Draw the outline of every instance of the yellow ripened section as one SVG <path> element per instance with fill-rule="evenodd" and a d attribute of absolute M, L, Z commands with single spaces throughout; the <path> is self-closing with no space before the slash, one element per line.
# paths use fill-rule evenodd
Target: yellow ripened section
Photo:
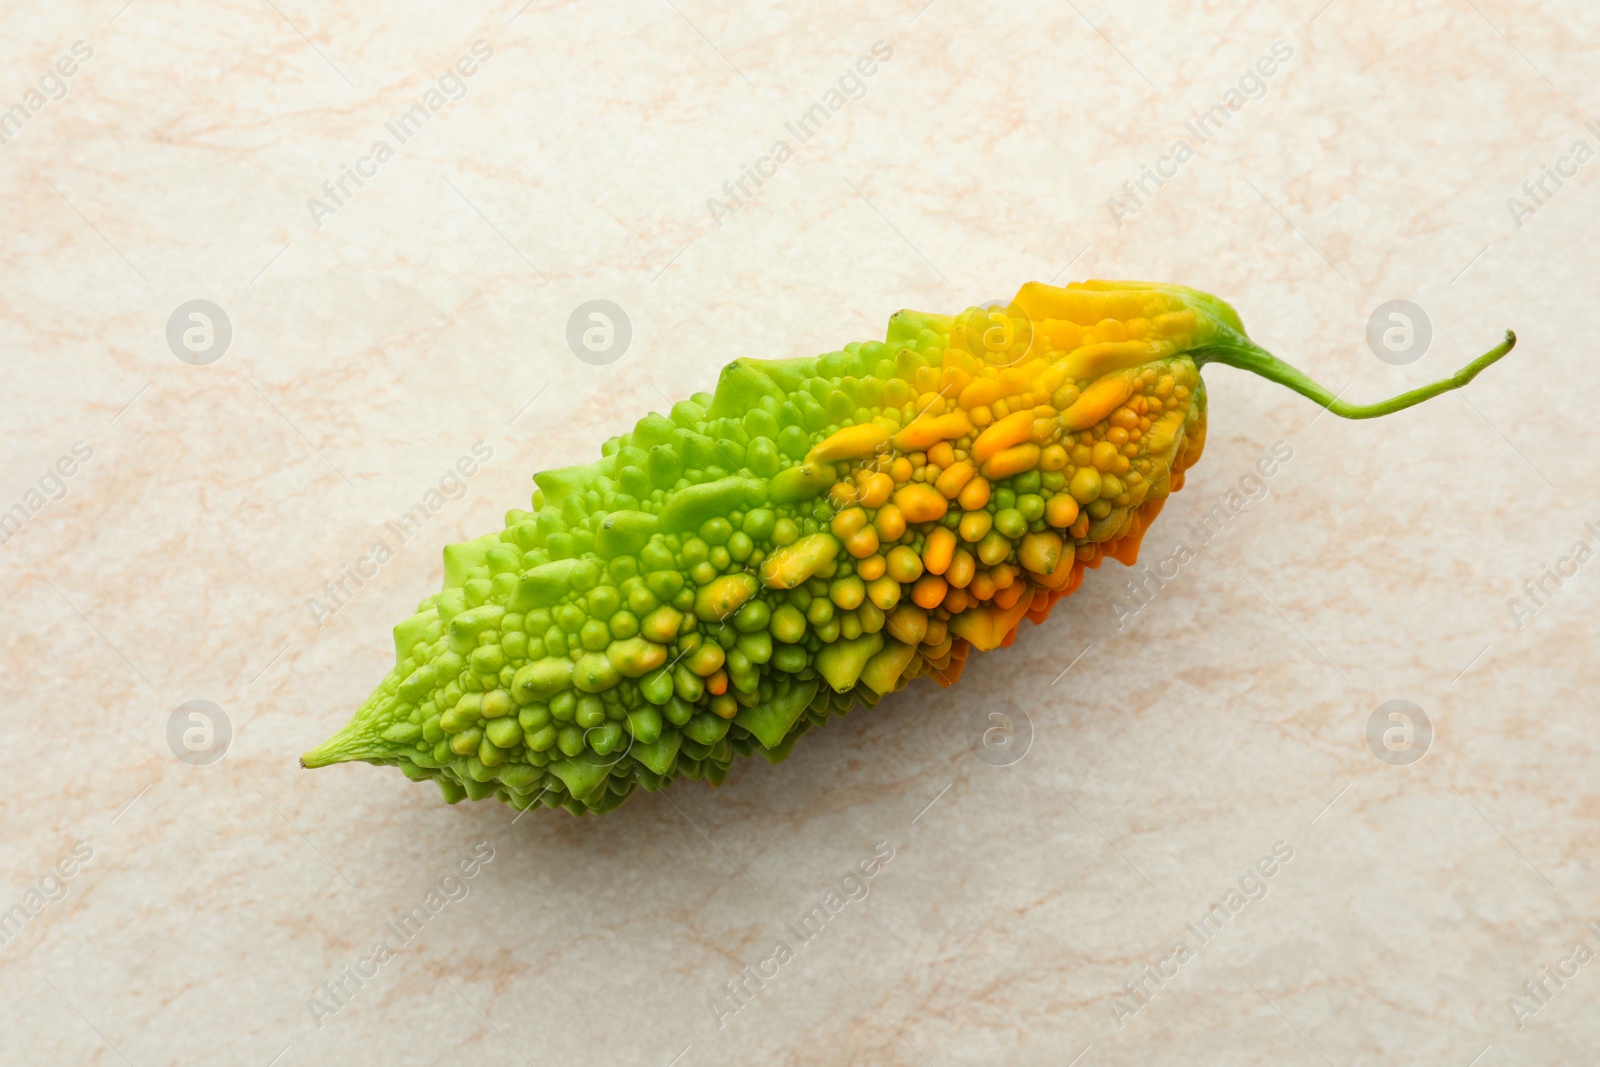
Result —
<path fill-rule="evenodd" d="M 1196 367 L 1185 353 L 1237 326 L 1237 316 L 1222 302 L 1180 287 L 1118 282 L 1084 282 L 1060 288 L 1030 282 L 1007 307 L 973 308 L 953 319 L 917 315 L 926 327 L 899 363 L 902 402 L 873 424 L 845 427 L 815 446 L 807 459 L 847 464 L 846 486 L 834 485 L 838 504 L 857 504 L 834 520 L 833 533 L 857 555 L 869 557 L 874 604 L 919 612 L 929 627 L 901 636 L 918 650 L 907 662 L 904 679 L 924 674 L 953 685 L 970 647 L 983 651 L 1010 644 L 1023 617 L 1039 622 L 1106 557 L 1133 564 L 1143 534 L 1204 444 L 1204 393 Z"/>

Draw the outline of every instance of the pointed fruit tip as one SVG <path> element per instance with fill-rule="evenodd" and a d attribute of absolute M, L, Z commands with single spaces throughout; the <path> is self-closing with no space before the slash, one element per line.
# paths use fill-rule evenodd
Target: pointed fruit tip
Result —
<path fill-rule="evenodd" d="M 313 769 L 346 762 L 387 758 L 392 756 L 392 746 L 372 736 L 370 726 L 355 718 L 323 743 L 301 756 L 299 761 L 302 768 Z"/>

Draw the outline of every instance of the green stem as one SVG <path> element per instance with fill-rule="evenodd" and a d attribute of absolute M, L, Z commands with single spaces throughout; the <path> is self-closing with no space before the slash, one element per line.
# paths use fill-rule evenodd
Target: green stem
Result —
<path fill-rule="evenodd" d="M 1288 387 L 1314 401 L 1338 416 L 1349 419 L 1363 419 L 1383 416 L 1413 406 L 1442 393 L 1465 386 L 1483 370 L 1510 352 L 1516 343 L 1515 332 L 1508 330 L 1503 342 L 1465 366 L 1449 377 L 1378 402 L 1361 405 L 1347 403 L 1294 367 L 1286 363 L 1242 337 L 1230 344 L 1197 349 L 1188 353 L 1198 367 L 1208 363 L 1219 363 L 1239 368 Z"/>

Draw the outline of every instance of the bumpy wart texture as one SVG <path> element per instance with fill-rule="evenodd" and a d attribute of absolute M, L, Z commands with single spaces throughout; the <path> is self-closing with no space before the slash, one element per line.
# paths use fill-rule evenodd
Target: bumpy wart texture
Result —
<path fill-rule="evenodd" d="M 1005 310 L 972 308 L 956 318 L 902 311 L 891 319 L 886 337 L 811 359 L 738 361 L 725 367 L 714 395 L 699 394 L 604 444 L 598 463 L 536 474 L 532 511 L 509 511 L 505 530 L 445 549 L 445 588 L 394 629 L 397 664 L 343 731 L 304 759 L 307 767 L 353 759 L 398 766 L 413 779 L 436 779 L 448 800 L 497 796 L 520 808 L 537 802 L 575 812 L 612 810 L 640 784 L 650 791 L 681 775 L 721 782 L 733 757 L 757 751 L 776 763 L 805 731 L 926 675 L 947 686 L 957 681 L 968 652 L 1010 645 L 1023 618 L 1038 622 L 1106 556 L 1133 563 L 1140 537 L 1204 444 L 1204 389 L 1189 352 L 1239 320 L 1222 302 L 1182 287 L 1092 282 L 1061 289 L 1030 283 Z"/>
<path fill-rule="evenodd" d="M 698 394 L 604 444 L 598 463 L 536 474 L 531 511 L 509 511 L 504 530 L 444 549 L 444 589 L 393 630 L 397 664 L 342 731 L 301 760 L 308 767 L 352 760 L 398 765 L 412 779 L 435 779 L 450 803 L 467 796 L 601 813 L 682 775 L 720 783 L 736 754 L 783 760 L 804 732 L 925 676 L 954 685 L 968 654 L 1011 644 L 1024 617 L 1037 624 L 1107 556 L 1132 565 L 1143 533 L 1204 447 L 1205 393 L 1197 365 L 1221 361 L 1285 384 L 1349 419 L 1385 415 L 1461 385 L 1512 348 L 1514 335 L 1452 377 L 1372 405 L 1349 404 L 1251 343 L 1231 306 L 1183 286 L 1093 281 L 1060 288 L 1028 283 L 1006 308 L 972 308 L 955 318 L 904 311 L 891 318 L 886 337 L 806 360 L 739 360 L 725 367 L 714 395 Z"/>

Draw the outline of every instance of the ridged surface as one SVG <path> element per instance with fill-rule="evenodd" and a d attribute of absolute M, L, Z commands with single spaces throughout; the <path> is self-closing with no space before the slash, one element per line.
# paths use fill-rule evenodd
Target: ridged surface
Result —
<path fill-rule="evenodd" d="M 508 511 L 505 530 L 445 549 L 445 588 L 395 629 L 396 666 L 343 730 L 303 759 L 309 768 L 356 759 L 399 766 L 410 778 L 436 781 L 448 801 L 496 797 L 521 809 L 537 804 L 578 813 L 612 811 L 640 786 L 653 791 L 683 775 L 721 784 L 733 759 L 756 751 L 778 763 L 806 731 L 927 675 L 954 686 L 970 653 L 1011 645 L 1024 618 L 1038 624 L 1107 557 L 1134 564 L 1142 537 L 1205 444 L 1205 391 L 1189 353 L 1242 326 L 1226 303 L 1178 286 L 1095 281 L 1058 288 L 1030 282 L 1010 302 L 947 316 L 899 311 L 884 336 L 811 359 L 741 360 L 724 368 L 714 394 L 698 393 L 607 442 L 597 463 L 536 475 L 532 509 Z"/>

